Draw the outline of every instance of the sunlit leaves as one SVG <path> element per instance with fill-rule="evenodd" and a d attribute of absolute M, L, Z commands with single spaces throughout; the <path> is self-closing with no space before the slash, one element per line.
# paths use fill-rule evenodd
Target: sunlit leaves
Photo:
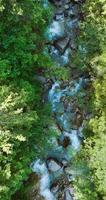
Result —
<path fill-rule="evenodd" d="M 41 94 L 42 90 L 42 86 L 37 82 L 33 80 L 34 73 L 35 73 L 37 68 L 41 67 L 43 68 L 50 67 L 50 60 L 47 55 L 44 55 L 43 50 L 45 43 L 44 32 L 46 28 L 47 24 L 49 20 L 49 16 L 51 12 L 49 8 L 44 9 L 40 1 L 26 0 L 25 1 L 21 0 L 20 1 L 16 0 L 0 0 L 0 79 L 1 83 L 0 90 L 0 199 L 5 200 L 9 200 L 14 192 L 19 189 L 21 185 L 23 180 L 26 179 L 31 170 L 30 168 L 30 164 L 32 160 L 39 152 L 41 149 L 43 152 L 43 146 L 48 136 L 48 122 L 50 119 L 50 114 L 48 114 L 48 109 L 42 110 Z M 47 122 L 47 117 L 49 119 Z"/>

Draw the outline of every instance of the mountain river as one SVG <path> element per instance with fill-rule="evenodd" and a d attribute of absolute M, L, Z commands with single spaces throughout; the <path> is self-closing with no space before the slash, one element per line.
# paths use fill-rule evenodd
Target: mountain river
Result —
<path fill-rule="evenodd" d="M 68 83 L 63 84 L 62 81 L 54 80 L 50 89 L 48 93 L 48 100 L 51 105 L 52 110 L 51 111 L 53 114 L 55 123 L 58 124 L 59 131 L 61 132 L 60 136 L 56 139 L 53 150 L 47 152 L 47 157 L 44 162 L 40 159 L 33 162 L 32 166 L 32 170 L 38 174 L 40 178 L 40 187 L 39 189 L 41 197 L 46 200 L 76 200 L 75 193 L 73 187 L 71 183 L 75 178 L 75 174 L 74 170 L 68 170 L 70 161 L 76 154 L 80 149 L 80 145 L 83 138 L 83 117 L 75 102 L 77 97 L 80 93 L 81 99 L 86 95 L 83 91 L 87 84 L 88 84 L 89 80 L 83 76 L 79 76 L 78 78 L 70 80 Z M 79 30 L 79 22 L 81 18 L 81 7 L 83 2 L 78 0 L 74 1 L 66 0 L 49 0 L 51 1 L 44 0 L 43 3 L 44 7 L 46 7 L 51 3 L 54 8 L 54 16 L 46 32 L 45 36 L 50 43 L 47 48 L 49 53 L 55 64 L 59 67 L 65 67 L 69 62 L 71 58 L 71 54 L 76 48 L 75 40 L 78 34 Z"/>

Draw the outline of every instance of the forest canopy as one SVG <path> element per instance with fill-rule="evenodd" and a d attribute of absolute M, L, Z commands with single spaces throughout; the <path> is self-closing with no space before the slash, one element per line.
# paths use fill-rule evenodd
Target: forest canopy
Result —
<path fill-rule="evenodd" d="M 48 56 L 43 54 L 44 45 L 45 43 L 44 32 L 48 23 L 48 20 L 51 14 L 50 9 L 44 9 L 40 1 L 26 0 L 8 0 L 1 0 L 0 3 L 0 119 L 1 117 L 0 124 L 0 199 L 5 200 L 11 199 L 11 195 L 21 187 L 22 181 L 26 179 L 28 175 L 31 171 L 30 166 L 31 161 L 38 155 L 37 149 L 42 149 L 45 137 L 48 137 L 47 131 L 45 128 L 47 123 L 46 120 L 49 112 L 49 108 L 44 108 L 41 99 L 42 87 L 37 81 L 33 79 L 34 75 L 39 68 L 50 67 L 50 60 Z"/>
<path fill-rule="evenodd" d="M 60 69 L 56 66 L 54 66 L 48 54 L 44 53 L 46 41 L 44 34 L 51 18 L 52 12 L 50 7 L 45 8 L 42 4 L 42 0 L 37 1 L 31 0 L 0 0 L 0 119 L 0 199 L 5 200 L 11 200 L 12 195 L 18 190 L 31 172 L 30 164 L 32 160 L 39 156 L 40 152 L 44 153 L 44 148 L 51 134 L 48 124 L 52 124 L 52 118 L 50 114 L 50 106 L 43 104 L 42 96 L 44 88 L 34 77 L 38 72 L 42 72 L 44 76 L 55 76 L 65 80 L 67 76 L 67 74 L 72 72 L 72 68 Z M 89 103 L 91 117 L 87 120 L 85 129 L 84 130 L 84 139 L 81 152 L 76 157 L 76 163 L 81 162 L 81 164 L 84 162 L 89 170 L 89 174 L 86 178 L 78 177 L 74 185 L 78 199 L 79 200 L 106 200 L 106 0 L 88 0 L 83 4 L 82 11 L 85 19 L 80 22 L 80 35 L 77 39 L 77 46 L 83 47 L 79 49 L 75 52 L 71 61 L 74 66 L 79 70 L 81 74 L 87 72 L 91 80 L 92 92 Z"/>

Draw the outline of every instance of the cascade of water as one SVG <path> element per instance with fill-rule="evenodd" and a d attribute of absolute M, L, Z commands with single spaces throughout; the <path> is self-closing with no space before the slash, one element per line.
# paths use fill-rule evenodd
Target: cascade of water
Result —
<path fill-rule="evenodd" d="M 57 49 L 53 46 L 50 48 L 50 54 L 52 58 L 56 64 L 56 65 L 61 66 L 62 66 L 66 65 L 69 61 L 69 53 L 72 52 L 68 49 L 63 53 L 65 54 L 60 54 L 59 50 Z"/>
<path fill-rule="evenodd" d="M 45 163 L 40 163 L 42 162 L 38 159 L 34 164 L 33 167 L 33 171 L 40 175 L 41 179 L 40 180 L 40 191 L 41 197 L 42 195 L 45 199 L 46 200 L 56 200 L 53 194 L 51 193 L 50 188 L 50 177 Z"/>
<path fill-rule="evenodd" d="M 64 36 L 64 27 L 63 22 L 60 23 L 59 21 L 53 20 L 48 29 L 46 33 L 47 40 L 51 41 L 59 38 L 60 37 Z"/>
<path fill-rule="evenodd" d="M 40 160 L 35 161 L 33 167 L 33 171 L 37 173 L 40 177 L 40 192 L 41 196 L 43 196 L 45 200 L 55 200 L 57 199 L 55 195 L 51 192 L 50 185 L 51 187 L 50 178 L 51 174 L 50 170 L 55 173 L 51 175 L 55 177 L 60 176 L 63 172 L 64 167 L 67 163 L 67 161 L 71 159 L 74 154 L 80 149 L 80 141 L 79 136 L 81 135 L 82 138 L 82 127 L 75 129 L 72 126 L 72 122 L 75 115 L 74 110 L 73 112 L 73 107 L 68 106 L 66 109 L 64 103 L 61 98 L 71 98 L 75 97 L 83 86 L 83 82 L 86 80 L 82 78 L 78 78 L 80 79 L 76 81 L 75 80 L 70 82 L 64 89 L 62 89 L 61 84 L 62 83 L 58 81 L 53 83 L 52 87 L 49 91 L 48 95 L 48 99 L 51 104 L 53 114 L 54 112 L 55 114 L 55 119 L 60 128 L 63 139 L 66 138 L 66 143 L 67 143 L 60 147 L 57 142 L 57 147 L 54 147 L 54 151 L 50 152 L 49 153 L 50 160 L 47 159 L 43 164 Z M 78 18 L 74 17 L 74 19 L 70 19 L 70 13 L 75 16 L 74 10 L 72 11 L 73 7 L 72 7 L 71 3 L 69 4 L 70 1 L 66 1 L 66 6 L 59 6 L 60 11 L 57 6 L 57 10 L 55 12 L 55 17 L 52 21 L 45 35 L 48 41 L 51 42 L 52 40 L 52 45 L 49 45 L 50 54 L 54 61 L 58 66 L 62 66 L 66 65 L 69 61 L 69 55 L 71 51 L 70 48 L 70 37 L 72 37 L 71 40 L 73 40 L 73 29 L 75 29 L 78 25 Z M 73 200 L 74 199 L 67 191 L 64 196 L 65 200 L 71 199 Z M 68 148 L 69 146 L 74 153 L 68 157 Z M 43 0 L 43 4 L 45 8 L 48 6 L 48 0 Z M 53 45 L 54 41 L 59 43 L 57 44 L 59 45 Z M 59 5 L 59 3 L 64 2 L 60 0 L 61 1 L 57 1 L 58 6 Z M 67 37 L 67 33 L 68 35 L 68 40 L 65 40 L 64 38 Z M 63 38 L 63 42 L 62 42 L 58 39 Z M 64 146 L 67 146 L 68 143 L 68 147 L 65 150 Z M 48 165 L 47 166 L 47 161 L 49 161 Z M 54 171 L 54 167 L 55 165 L 55 170 Z M 71 6 L 71 11 L 70 9 Z M 65 18 L 66 15 L 66 20 Z M 68 15 L 68 20 L 67 18 Z M 61 48 L 61 53 L 60 51 Z"/>
<path fill-rule="evenodd" d="M 70 138 L 72 147 L 76 150 L 79 150 L 80 146 L 80 141 L 78 137 L 78 130 L 71 130 L 71 132 L 70 133 L 66 132 L 64 132 L 64 135 L 69 137 Z"/>

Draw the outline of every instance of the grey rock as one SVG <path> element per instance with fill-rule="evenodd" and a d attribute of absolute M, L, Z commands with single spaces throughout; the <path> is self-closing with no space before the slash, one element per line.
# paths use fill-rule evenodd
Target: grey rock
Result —
<path fill-rule="evenodd" d="M 67 4 L 70 3 L 70 0 L 65 0 L 66 5 Z"/>
<path fill-rule="evenodd" d="M 55 18 L 54 16 L 55 20 L 59 21 L 57 20 L 63 20 L 64 18 L 64 13 L 62 12 L 58 12 L 57 14 L 56 12 Z"/>
<path fill-rule="evenodd" d="M 52 191 L 55 195 L 57 193 L 59 189 L 59 185 L 58 184 L 54 184 L 51 189 L 51 193 Z"/>
<path fill-rule="evenodd" d="M 61 54 L 65 54 L 64 53 L 67 48 L 70 41 L 70 38 L 66 37 L 64 38 L 58 39 L 58 40 L 54 42 L 55 47 L 59 50 Z"/>
<path fill-rule="evenodd" d="M 69 4 L 66 4 L 64 7 L 66 10 L 70 8 Z"/>
<path fill-rule="evenodd" d="M 51 159 L 47 161 L 48 170 L 52 172 L 53 172 L 57 171 L 61 169 L 61 165 L 54 160 L 52 159 Z"/>
<path fill-rule="evenodd" d="M 73 198 L 69 189 L 67 189 L 64 194 L 64 200 L 73 200 Z"/>

